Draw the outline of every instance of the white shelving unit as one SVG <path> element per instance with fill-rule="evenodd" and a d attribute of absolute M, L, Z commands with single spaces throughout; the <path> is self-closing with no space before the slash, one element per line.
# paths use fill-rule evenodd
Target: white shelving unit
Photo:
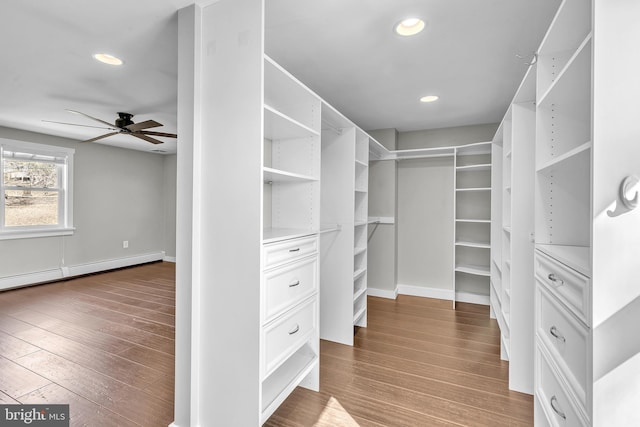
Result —
<path fill-rule="evenodd" d="M 457 300 L 480 302 L 490 302 L 490 242 L 491 204 L 491 142 L 466 145 L 454 148 L 455 181 L 454 186 L 455 237 L 454 248 L 454 308 Z"/>
<path fill-rule="evenodd" d="M 335 311 L 344 310 L 349 328 L 366 316 L 366 306 L 357 303 L 366 286 L 366 232 L 365 187 L 356 183 L 356 168 L 367 168 L 360 152 L 361 131 L 350 124 L 335 129 L 351 127 L 348 185 L 345 205 L 354 221 L 323 223 L 320 194 L 325 174 L 321 172 L 322 101 L 264 54 L 264 2 L 221 0 L 180 10 L 179 122 L 186 135 L 179 160 L 179 194 L 190 214 L 180 218 L 179 256 L 192 268 L 179 272 L 181 301 L 177 308 L 176 359 L 176 411 L 194 425 L 260 425 L 297 385 L 318 388 L 318 271 L 324 259 L 318 257 L 318 238 L 347 230 L 344 299 L 335 301 Z M 564 0 L 539 50 L 536 74 L 534 197 L 535 233 L 535 307 L 534 410 L 537 425 L 640 425 L 637 408 L 638 338 L 637 254 L 640 250 L 639 210 L 621 203 L 634 194 L 619 190 L 626 177 L 640 176 L 637 107 L 640 61 L 634 53 L 640 38 L 640 2 Z M 487 191 L 456 191 L 456 257 L 458 272 L 490 295 L 493 311 L 504 329 L 501 339 L 505 355 L 515 367 L 519 348 L 518 319 L 528 318 L 518 305 L 523 296 L 516 278 L 523 264 L 517 242 L 523 242 L 517 198 L 527 193 L 519 179 L 519 123 L 530 121 L 530 108 L 523 99 L 514 102 L 493 147 L 501 163 L 502 181 L 477 185 L 501 196 L 489 208 Z M 369 137 L 369 150 L 372 160 L 455 156 L 457 182 L 465 174 L 486 173 L 487 161 L 466 161 L 489 153 L 484 145 L 390 152 Z M 492 242 L 490 263 L 483 253 L 488 234 Z M 479 251 L 481 262 L 462 258 L 470 251 Z M 491 224 L 490 213 L 501 215 L 499 227 Z M 283 284 L 294 293 L 271 292 Z M 291 271 L 306 275 L 304 280 L 288 276 Z M 365 260 L 355 267 L 357 256 Z"/>
<path fill-rule="evenodd" d="M 321 148 L 320 134 L 321 114 L 321 100 L 266 55 L 264 59 L 263 202 L 263 249 L 264 269 L 261 287 L 263 320 L 261 334 L 262 386 L 261 421 L 265 421 L 297 385 L 304 385 L 316 391 L 319 386 L 319 301 L 318 232 L 320 228 L 320 200 Z M 271 311 L 271 307 L 278 307 L 277 315 L 267 316 Z"/>
<path fill-rule="evenodd" d="M 501 358 L 509 361 L 509 388 L 521 392 L 533 394 L 533 314 L 531 302 L 534 295 L 533 265 L 532 261 L 534 246 L 533 241 L 534 223 L 533 210 L 534 174 L 536 67 L 532 66 L 528 70 L 494 138 L 494 152 L 501 154 L 494 175 L 492 210 L 494 214 L 492 226 L 492 283 L 491 308 L 501 330 Z"/>
<path fill-rule="evenodd" d="M 352 288 L 353 296 L 353 326 L 367 327 L 367 244 L 368 206 L 368 178 L 369 136 L 360 130 L 356 131 L 354 167 L 354 207 L 354 223 L 360 224 L 354 226 L 354 245 L 353 249 L 354 267 L 354 272 Z M 367 225 L 359 225 L 364 221 Z"/>
<path fill-rule="evenodd" d="M 592 61 L 593 41 L 591 33 L 591 1 L 566 0 L 562 4 L 540 48 L 537 81 L 535 180 L 535 275 L 536 279 L 535 302 L 535 415 L 537 420 L 552 423 L 559 419 L 575 425 L 592 425 L 592 385 L 590 340 L 591 336 L 590 300 L 591 294 L 592 190 Z"/>
<path fill-rule="evenodd" d="M 367 289 L 368 160 L 369 136 L 358 128 L 327 104 L 322 105 L 322 159 L 321 222 L 328 227 L 332 224 L 340 224 L 339 230 L 321 235 L 321 320 L 320 337 L 324 339 L 348 345 L 354 345 L 354 325 L 366 327 Z"/>
<path fill-rule="evenodd" d="M 640 134 L 640 125 L 635 117 L 636 94 L 629 92 L 636 84 L 640 61 L 626 53 L 625 47 L 640 42 L 640 31 L 634 21 L 640 12 L 640 3 L 622 9 L 608 2 L 564 0 L 538 51 L 537 64 L 529 69 L 494 140 L 494 154 L 500 154 L 501 173 L 494 172 L 492 214 L 491 310 L 501 328 L 502 358 L 509 358 L 509 388 L 535 394 L 535 425 L 634 425 L 640 423 L 637 407 L 637 356 L 638 340 L 634 329 L 640 316 L 628 314 L 640 312 L 637 293 L 628 293 L 628 285 L 637 281 L 637 262 L 626 255 L 640 251 L 640 230 L 637 226 L 638 214 L 623 202 L 635 194 L 635 189 L 625 193 L 621 190 L 625 177 L 640 174 L 640 149 L 631 135 Z M 637 349 L 619 358 L 620 347 Z"/>

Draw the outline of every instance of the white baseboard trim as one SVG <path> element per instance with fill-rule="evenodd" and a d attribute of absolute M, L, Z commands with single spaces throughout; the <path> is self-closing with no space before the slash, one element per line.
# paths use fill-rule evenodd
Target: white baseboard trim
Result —
<path fill-rule="evenodd" d="M 454 294 L 452 290 L 439 288 L 426 287 L 410 285 L 397 284 L 398 294 L 405 295 L 423 297 L 438 299 L 451 300 L 453 299 Z"/>
<path fill-rule="evenodd" d="M 456 301 L 461 302 L 477 304 L 486 305 L 490 306 L 490 299 L 489 295 L 485 295 L 473 293 L 457 291 L 456 294 Z"/>
<path fill-rule="evenodd" d="M 391 299 L 396 299 L 398 294 L 398 290 L 397 287 L 393 290 L 388 290 L 373 288 L 367 288 L 367 295 L 370 296 Z"/>
<path fill-rule="evenodd" d="M 176 257 L 174 256 L 164 256 L 162 261 L 169 262 L 175 263 L 176 261 Z"/>
<path fill-rule="evenodd" d="M 14 288 L 52 281 L 70 277 L 93 273 L 161 260 L 164 258 L 164 252 L 156 252 L 129 257 L 108 260 L 91 263 L 68 266 L 37 272 L 11 276 L 0 278 L 0 290 L 4 290 Z"/>
<path fill-rule="evenodd" d="M 447 289 L 409 285 L 398 284 L 396 290 L 396 295 L 406 295 L 438 299 L 449 300 L 453 300 L 454 294 L 454 290 Z M 485 295 L 459 291 L 455 292 L 456 301 L 470 303 L 486 305 L 490 305 L 490 300 L 489 295 Z"/>

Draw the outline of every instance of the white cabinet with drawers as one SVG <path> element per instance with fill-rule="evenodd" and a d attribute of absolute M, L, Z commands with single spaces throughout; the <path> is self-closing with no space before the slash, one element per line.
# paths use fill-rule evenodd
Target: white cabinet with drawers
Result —
<path fill-rule="evenodd" d="M 640 42 L 640 2 L 627 0 L 563 0 L 493 141 L 494 173 L 492 179 L 491 280 L 491 309 L 501 329 L 502 357 L 509 360 L 509 388 L 530 394 L 529 379 L 533 376 L 535 426 L 614 426 L 640 425 L 640 411 L 636 410 L 640 397 L 640 339 L 635 329 L 640 322 L 640 297 L 637 262 L 640 251 L 640 210 L 637 206 L 640 176 L 640 122 L 637 118 L 638 81 L 640 58 L 629 54 Z"/>
<path fill-rule="evenodd" d="M 637 326 L 640 321 L 640 304 L 637 267 L 640 250 L 640 211 L 632 201 L 638 189 L 632 185 L 640 174 L 640 123 L 637 119 L 638 78 L 640 62 L 637 55 L 629 55 L 628 50 L 640 42 L 640 28 L 637 24 L 640 3 L 635 1 L 563 0 L 537 54 L 535 177 L 535 255 L 534 262 L 536 289 L 534 324 L 536 332 L 535 397 L 535 425 L 582 426 L 625 426 L 640 425 L 639 401 L 640 343 Z"/>

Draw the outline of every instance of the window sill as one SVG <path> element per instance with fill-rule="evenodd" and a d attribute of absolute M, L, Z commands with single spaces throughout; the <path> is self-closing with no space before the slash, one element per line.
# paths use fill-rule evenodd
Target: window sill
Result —
<path fill-rule="evenodd" d="M 8 231 L 4 231 L 0 232 L 0 240 L 24 239 L 31 238 L 51 237 L 60 236 L 66 236 L 73 235 L 75 228 L 71 227 L 71 228 L 40 229 L 22 230 Z"/>

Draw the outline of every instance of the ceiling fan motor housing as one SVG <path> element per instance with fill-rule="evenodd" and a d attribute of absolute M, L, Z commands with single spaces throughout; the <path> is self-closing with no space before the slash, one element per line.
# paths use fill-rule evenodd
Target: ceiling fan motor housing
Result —
<path fill-rule="evenodd" d="M 134 124 L 132 120 L 133 114 L 128 113 L 124 112 L 118 112 L 119 117 L 115 122 L 115 126 L 119 128 L 124 128 L 129 125 Z"/>

